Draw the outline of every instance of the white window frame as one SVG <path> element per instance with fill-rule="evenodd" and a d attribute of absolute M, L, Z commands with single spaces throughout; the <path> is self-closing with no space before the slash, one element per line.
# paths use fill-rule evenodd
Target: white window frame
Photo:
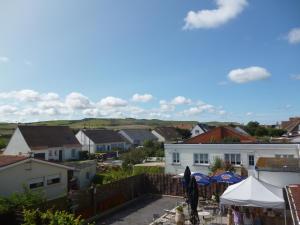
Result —
<path fill-rule="evenodd" d="M 53 175 L 47 176 L 47 178 L 46 182 L 47 186 L 55 185 L 56 184 L 60 184 L 61 182 L 61 176 L 58 174 Z M 54 179 L 59 179 L 59 182 L 53 183 L 49 183 L 47 182 Z"/>
<path fill-rule="evenodd" d="M 38 177 L 40 178 L 35 178 L 28 181 L 28 186 L 30 190 L 38 189 L 39 188 L 43 188 L 45 185 L 45 181 L 44 177 Z M 38 184 L 36 183 L 43 183 L 43 185 L 37 187 L 31 188 L 30 185 L 34 184 Z"/>
<path fill-rule="evenodd" d="M 210 163 L 209 158 L 209 154 L 207 153 L 194 153 L 193 155 L 194 157 L 194 161 L 193 159 L 194 165 L 209 165 Z M 197 161 L 196 159 L 197 157 Z"/>
<path fill-rule="evenodd" d="M 180 164 L 180 153 L 178 152 L 173 152 L 172 155 L 172 164 Z"/>
<path fill-rule="evenodd" d="M 224 160 L 225 162 L 229 162 L 231 165 L 236 166 L 240 166 L 242 164 L 241 159 L 241 154 L 239 153 L 228 153 L 224 154 Z M 229 157 L 228 160 L 226 159 L 226 155 L 230 156 Z M 238 157 L 237 156 L 239 155 L 239 163 L 236 162 L 238 162 L 237 159 Z"/>
<path fill-rule="evenodd" d="M 249 154 L 248 157 L 248 165 L 251 166 L 255 166 L 255 158 L 254 154 Z M 250 157 L 253 157 L 253 165 L 250 164 Z M 251 159 L 251 161 L 252 161 L 252 160 Z"/>

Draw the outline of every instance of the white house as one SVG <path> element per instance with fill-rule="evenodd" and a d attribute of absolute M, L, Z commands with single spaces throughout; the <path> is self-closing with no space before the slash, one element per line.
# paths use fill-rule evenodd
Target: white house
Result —
<path fill-rule="evenodd" d="M 68 167 L 60 164 L 28 157 L 20 156 L 10 156 L 2 155 L 0 158 L 0 178 L 1 182 L 0 189 L 0 196 L 8 196 L 15 192 L 19 192 L 20 193 L 24 191 L 24 186 L 34 191 L 39 191 L 44 194 L 47 199 L 50 200 L 66 196 L 68 192 L 68 171 L 73 169 L 72 167 Z"/>
<path fill-rule="evenodd" d="M 79 161 L 65 162 L 63 164 L 69 167 L 75 168 L 74 169 L 73 174 L 73 178 L 77 179 L 76 180 L 77 187 L 80 189 L 82 189 L 86 188 L 90 186 L 91 182 L 96 174 L 97 161 L 95 160 L 87 160 L 83 161 Z"/>
<path fill-rule="evenodd" d="M 3 154 L 6 155 L 24 155 L 26 156 L 31 155 L 36 158 L 47 160 L 60 161 L 70 160 L 79 158 L 79 153 L 81 150 L 81 145 L 78 141 L 70 128 L 66 126 L 30 126 L 25 125 L 21 126 L 18 126 L 14 132 Z"/>
<path fill-rule="evenodd" d="M 204 174 L 208 174 L 210 165 L 212 164 L 217 157 L 229 162 L 236 167 L 241 167 L 241 165 L 247 169 L 249 174 L 256 175 L 255 169 L 255 165 L 259 157 L 288 157 L 299 158 L 300 145 L 296 144 L 165 144 L 165 155 L 166 163 L 165 172 L 171 174 L 176 174 L 183 173 L 186 166 L 190 167 L 191 171 L 196 171 Z"/>
<path fill-rule="evenodd" d="M 76 137 L 81 144 L 82 144 L 82 148 L 84 151 L 88 151 L 91 153 L 101 152 L 105 151 L 116 150 L 122 150 L 126 149 L 126 140 L 117 132 L 112 130 L 100 129 L 81 129 L 76 135 Z"/>
<path fill-rule="evenodd" d="M 257 162 L 256 164 L 257 178 L 267 183 L 269 183 L 279 187 L 283 188 L 286 186 L 291 184 L 300 183 L 300 160 L 297 158 L 278 158 L 260 157 Z"/>
<path fill-rule="evenodd" d="M 136 146 L 141 146 L 143 145 L 145 141 L 156 141 L 158 140 L 157 137 L 152 134 L 150 130 L 146 129 L 123 129 L 119 131 L 119 135 L 120 134 L 133 146 L 138 147 Z"/>
<path fill-rule="evenodd" d="M 205 133 L 210 130 L 209 126 L 205 124 L 201 123 L 196 124 L 192 129 L 191 132 L 191 137 L 194 137 L 203 133 Z"/>

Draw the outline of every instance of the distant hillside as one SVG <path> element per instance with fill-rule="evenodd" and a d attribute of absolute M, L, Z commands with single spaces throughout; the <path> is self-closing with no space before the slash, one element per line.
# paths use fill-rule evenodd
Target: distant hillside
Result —
<path fill-rule="evenodd" d="M 61 125 L 69 126 L 75 130 L 82 128 L 101 128 L 116 129 L 133 128 L 138 129 L 147 128 L 151 129 L 160 126 L 173 126 L 182 128 L 189 129 L 195 125 L 198 121 L 170 121 L 154 119 L 136 119 L 132 118 L 120 119 L 113 119 L 91 118 L 88 118 L 80 120 L 66 120 L 44 121 L 28 123 L 26 124 L 35 125 L 47 125 L 52 126 L 56 125 L 63 126 Z M 0 139 L 6 143 L 9 139 L 17 125 L 16 123 L 0 123 Z M 218 126 L 223 125 L 227 125 L 232 122 L 207 122 L 208 125 Z"/>

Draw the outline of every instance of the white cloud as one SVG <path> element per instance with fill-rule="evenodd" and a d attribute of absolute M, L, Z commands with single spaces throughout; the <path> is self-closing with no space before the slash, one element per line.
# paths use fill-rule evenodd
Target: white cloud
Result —
<path fill-rule="evenodd" d="M 172 98 L 171 104 L 175 105 L 190 104 L 192 102 L 191 99 L 181 96 L 179 96 L 175 97 L 173 100 Z"/>
<path fill-rule="evenodd" d="M 29 67 L 33 65 L 33 63 L 32 62 L 28 60 L 24 60 L 24 64 L 27 66 L 29 66 Z"/>
<path fill-rule="evenodd" d="M 291 79 L 298 80 L 300 80 L 300 74 L 294 74 L 296 75 L 291 75 Z"/>
<path fill-rule="evenodd" d="M 228 75 L 228 78 L 232 81 L 236 83 L 245 83 L 260 80 L 266 79 L 270 77 L 271 76 L 270 72 L 265 69 L 265 68 L 255 66 L 251 66 L 253 67 L 235 69 L 230 71 Z"/>
<path fill-rule="evenodd" d="M 4 56 L 0 56 L 0 63 L 7 63 L 11 60 L 9 58 Z"/>
<path fill-rule="evenodd" d="M 108 96 L 108 97 L 101 99 L 99 103 L 98 104 L 103 107 L 123 107 L 128 105 L 127 101 L 120 98 L 115 97 L 111 96 Z"/>
<path fill-rule="evenodd" d="M 193 11 L 188 12 L 188 13 L 185 19 L 185 24 L 184 29 L 208 28 L 214 28 L 224 24 L 233 19 L 239 14 L 240 14 L 247 5 L 248 4 L 246 0 L 216 0 L 217 9 L 207 10 L 201 10 L 197 12 Z"/>
<path fill-rule="evenodd" d="M 253 115 L 253 112 L 248 112 L 247 111 L 246 116 L 250 116 Z"/>
<path fill-rule="evenodd" d="M 212 113 L 218 112 L 222 114 L 226 113 L 225 112 L 224 110 L 218 111 L 216 109 L 213 105 L 207 104 L 203 104 L 201 105 L 195 106 L 183 111 L 183 114 L 187 116 L 190 116 L 200 114 L 205 112 Z"/>
<path fill-rule="evenodd" d="M 12 114 L 16 112 L 17 112 L 17 107 L 9 105 L 1 105 L 0 108 L 0 115 L 7 115 Z"/>
<path fill-rule="evenodd" d="M 87 97 L 80 93 L 76 92 L 73 92 L 68 95 L 67 96 L 65 101 L 66 105 L 72 109 L 83 109 L 87 108 L 91 106 L 91 102 L 90 101 Z"/>
<path fill-rule="evenodd" d="M 287 41 L 288 39 L 289 43 L 294 44 L 300 43 L 300 28 L 294 28 L 290 30 L 287 36 Z"/>
<path fill-rule="evenodd" d="M 20 101 L 27 101 L 31 102 L 36 101 L 40 99 L 40 94 L 37 92 L 32 90 L 26 89 L 18 91 L 4 92 L 0 93 L 0 99 L 14 99 Z"/>
<path fill-rule="evenodd" d="M 153 99 L 153 96 L 150 94 L 145 94 L 141 95 L 137 93 L 133 95 L 132 100 L 136 102 L 148 102 Z"/>

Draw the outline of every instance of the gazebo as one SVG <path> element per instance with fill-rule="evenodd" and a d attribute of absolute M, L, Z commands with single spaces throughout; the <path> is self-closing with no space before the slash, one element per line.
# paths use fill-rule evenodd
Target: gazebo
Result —
<path fill-rule="evenodd" d="M 285 222 L 286 225 L 286 212 L 285 201 L 283 195 L 283 189 L 272 185 L 258 180 L 255 177 L 251 176 L 246 179 L 236 184 L 229 186 L 220 198 L 220 205 L 231 205 L 251 207 L 270 208 L 280 209 L 284 210 Z"/>

